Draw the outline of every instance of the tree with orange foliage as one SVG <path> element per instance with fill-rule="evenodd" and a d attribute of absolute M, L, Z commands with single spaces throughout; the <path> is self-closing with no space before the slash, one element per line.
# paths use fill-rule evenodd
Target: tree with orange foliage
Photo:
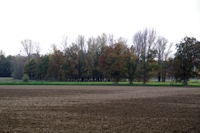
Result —
<path fill-rule="evenodd" d="M 118 43 L 116 43 L 112 46 L 106 46 L 102 54 L 99 59 L 100 70 L 102 71 L 107 78 L 110 78 L 114 80 L 116 84 L 120 81 L 121 78 L 125 77 L 126 70 L 125 63 L 126 51 L 127 47 L 124 43 L 120 42 Z"/>
<path fill-rule="evenodd" d="M 61 81 L 65 80 L 65 72 L 64 68 L 65 64 L 65 57 L 63 52 L 59 50 L 54 46 L 53 48 L 53 52 L 50 56 L 49 62 L 48 73 L 48 77 L 51 79 Z"/>

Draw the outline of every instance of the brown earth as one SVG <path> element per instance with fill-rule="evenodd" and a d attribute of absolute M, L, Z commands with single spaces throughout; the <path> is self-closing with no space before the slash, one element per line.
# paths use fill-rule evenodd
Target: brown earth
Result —
<path fill-rule="evenodd" d="M 200 88 L 174 87 L 122 87 L 100 86 L 0 86 L 0 133 L 81 133 L 155 133 L 200 133 Z"/>

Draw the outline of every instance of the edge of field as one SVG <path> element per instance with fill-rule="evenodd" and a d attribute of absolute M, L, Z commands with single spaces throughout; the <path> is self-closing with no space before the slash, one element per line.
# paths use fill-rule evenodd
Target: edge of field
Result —
<path fill-rule="evenodd" d="M 179 86 L 183 86 L 183 84 L 181 83 L 176 83 L 164 82 L 166 83 L 160 82 L 149 82 L 145 84 L 144 84 L 141 82 L 135 82 L 132 84 L 127 83 L 129 82 L 120 82 L 117 84 L 116 84 L 113 82 L 42 82 L 33 81 L 29 82 L 0 82 L 0 85 L 86 85 L 93 86 L 91 85 L 100 86 L 175 86 L 175 87 Z M 198 82 L 189 82 L 187 86 L 188 87 L 200 87 L 200 83 Z"/>

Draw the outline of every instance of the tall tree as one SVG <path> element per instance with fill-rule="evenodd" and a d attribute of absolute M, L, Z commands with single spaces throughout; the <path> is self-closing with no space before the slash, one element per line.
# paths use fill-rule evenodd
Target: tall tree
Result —
<path fill-rule="evenodd" d="M 164 57 L 164 52 L 166 48 L 166 45 L 168 41 L 164 38 L 162 37 L 158 37 L 157 41 L 157 45 L 158 59 L 158 64 L 160 68 L 158 72 L 158 82 L 162 81 L 161 80 L 162 74 L 163 63 Z"/>
<path fill-rule="evenodd" d="M 165 48 L 164 54 L 164 58 L 162 62 L 162 67 L 161 65 L 162 69 L 162 73 L 161 71 L 162 77 L 162 82 L 165 82 L 166 81 L 166 77 L 170 75 L 169 74 L 170 69 L 169 71 L 170 63 L 170 55 L 172 51 L 171 50 L 173 43 L 170 43 L 166 49 Z"/>
<path fill-rule="evenodd" d="M 66 53 L 68 49 L 68 37 L 66 36 L 64 37 L 63 38 L 62 43 L 61 43 L 64 54 L 66 54 Z"/>
<path fill-rule="evenodd" d="M 162 78 L 162 82 L 165 82 L 166 76 L 166 69 L 167 69 L 166 67 L 167 63 L 166 65 L 169 55 L 171 52 L 172 42 L 167 48 L 168 40 L 166 38 L 159 36 L 157 39 L 156 46 L 157 52 L 158 64 L 159 68 L 158 73 L 158 82 L 160 82 Z"/>
<path fill-rule="evenodd" d="M 197 74 L 197 71 L 194 70 L 194 68 L 198 68 L 200 64 L 200 44 L 195 38 L 191 37 L 185 37 L 180 43 L 175 46 L 177 46 L 177 50 L 175 56 L 175 61 L 177 62 L 176 66 L 177 65 L 179 70 L 177 74 L 178 78 L 184 81 L 184 85 L 187 85 L 187 81 L 188 81 L 190 77 L 194 76 L 194 74 Z"/>
<path fill-rule="evenodd" d="M 65 80 L 65 71 L 64 67 L 65 63 L 65 58 L 63 52 L 57 49 L 56 46 L 53 46 L 53 52 L 50 56 L 49 62 L 48 73 L 48 77 L 51 79 L 61 81 Z"/>
<path fill-rule="evenodd" d="M 78 69 L 79 65 L 79 55 L 78 55 L 80 50 L 79 46 L 77 44 L 73 43 L 66 51 L 66 55 L 65 58 L 66 64 L 65 62 L 64 68 L 66 72 L 66 75 L 65 76 L 68 80 L 73 81 L 77 81 L 79 77 Z"/>
<path fill-rule="evenodd" d="M 48 74 L 49 60 L 49 55 L 44 55 L 46 56 L 42 56 L 41 55 L 40 60 L 37 70 L 38 74 L 38 78 L 39 80 L 43 80 L 48 78 Z"/>
<path fill-rule="evenodd" d="M 98 55 L 99 49 L 100 48 L 98 44 L 99 43 L 97 43 L 95 38 L 89 38 L 87 42 L 88 45 L 87 58 L 88 63 L 89 61 L 88 65 L 88 69 L 90 77 L 94 82 L 94 80 L 98 80 L 99 73 L 98 70 L 98 65 L 99 61 L 98 63 L 99 53 Z"/>
<path fill-rule="evenodd" d="M 132 45 L 130 48 L 127 48 L 125 58 L 125 65 L 127 69 L 126 68 L 127 72 L 127 78 L 129 79 L 129 83 L 132 84 L 135 77 L 136 67 L 137 69 L 138 58 L 135 54 L 135 49 Z"/>
<path fill-rule="evenodd" d="M 30 79 L 33 79 L 31 80 L 36 79 L 37 79 L 37 65 L 35 60 L 34 59 L 30 59 L 30 61 L 26 62 L 24 69 L 24 73 L 28 75 Z"/>
<path fill-rule="evenodd" d="M 33 52 L 34 48 L 34 44 L 32 40 L 28 39 L 21 41 L 22 47 L 23 45 L 23 50 L 25 53 L 28 59 L 28 61 L 30 61 L 31 55 Z"/>
<path fill-rule="evenodd" d="M 115 46 L 107 46 L 104 48 L 104 52 L 102 54 L 99 59 L 100 63 L 100 68 L 103 73 L 108 77 L 106 78 L 111 78 L 117 83 L 119 82 L 121 78 L 125 77 L 126 68 L 125 65 L 125 54 L 127 47 L 125 44 L 121 43 L 117 43 L 113 45 Z"/>
<path fill-rule="evenodd" d="M 105 76 L 104 75 L 102 71 L 100 70 L 99 63 L 99 59 L 102 54 L 104 51 L 105 47 L 109 45 L 113 45 L 114 43 L 113 36 L 111 35 L 107 36 L 104 32 L 102 35 L 97 37 L 96 40 L 96 42 L 98 46 L 98 50 L 97 55 L 98 59 L 96 58 L 98 61 L 96 61 L 97 71 L 98 69 L 97 74 L 98 74 L 97 81 L 104 81 Z"/>
<path fill-rule="evenodd" d="M 103 53 L 104 49 L 108 42 L 108 37 L 107 36 L 104 32 L 102 35 L 97 37 L 96 42 L 97 40 L 98 45 L 100 45 L 101 51 L 100 49 L 100 54 Z M 110 40 L 112 40 L 113 39 L 111 36 Z M 111 42 L 109 40 L 109 42 L 110 44 Z"/>
<path fill-rule="evenodd" d="M 85 39 L 85 37 L 80 35 L 79 37 L 78 35 L 77 43 L 80 48 L 80 50 L 78 56 L 78 70 L 79 78 L 81 81 L 85 81 L 85 78 L 88 77 L 88 73 L 87 64 L 88 66 L 86 56 Z"/>
<path fill-rule="evenodd" d="M 88 43 L 87 41 L 88 45 L 88 49 L 87 53 L 88 63 L 89 61 L 88 66 L 89 72 L 94 82 L 95 81 L 102 81 L 104 80 L 104 76 L 102 72 L 99 69 L 99 58 L 102 53 L 103 53 L 104 49 L 108 42 L 107 43 L 107 38 L 106 34 L 101 34 L 103 35 L 96 38 L 89 38 Z"/>
<path fill-rule="evenodd" d="M 150 77 L 150 72 L 152 71 L 153 67 L 153 63 L 154 59 L 156 56 L 156 48 L 155 50 L 156 42 L 156 32 L 154 30 L 150 30 L 146 29 L 144 31 L 140 31 L 135 34 L 133 38 L 133 42 L 135 49 L 136 55 L 138 56 L 139 60 L 139 64 L 140 66 L 138 72 L 140 72 L 139 74 L 143 80 L 144 83 L 146 83 Z"/>

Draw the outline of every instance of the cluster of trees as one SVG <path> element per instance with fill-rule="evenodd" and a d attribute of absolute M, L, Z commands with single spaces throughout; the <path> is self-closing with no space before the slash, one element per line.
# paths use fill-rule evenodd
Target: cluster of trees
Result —
<path fill-rule="evenodd" d="M 170 56 L 172 44 L 167 41 L 164 37 L 158 36 L 154 30 L 145 29 L 144 31 L 140 31 L 135 34 L 133 38 L 132 45 L 128 45 L 127 40 L 120 38 L 115 40 L 111 35 L 102 34 L 96 38 L 92 37 L 86 40 L 84 36 L 78 36 L 76 41 L 69 45 L 68 45 L 66 37 L 62 44 L 63 48 L 59 49 L 53 44 L 53 52 L 45 55 L 40 55 L 40 50 L 39 46 L 31 40 L 26 40 L 22 41 L 23 50 L 26 56 L 11 56 L 5 57 L 1 52 L 0 57 L 0 76 L 12 76 L 15 78 L 22 78 L 23 74 L 27 74 L 31 80 L 44 80 L 67 81 L 112 81 L 117 82 L 128 79 L 131 85 L 133 81 L 141 81 L 145 83 L 151 78 L 157 78 L 159 82 L 165 82 L 167 77 L 168 78 L 178 81 L 183 81 L 185 86 L 190 77 L 199 77 L 200 59 L 200 42 L 195 39 L 196 38 L 185 37 L 180 43 L 176 44 L 177 50 L 174 56 Z"/>

